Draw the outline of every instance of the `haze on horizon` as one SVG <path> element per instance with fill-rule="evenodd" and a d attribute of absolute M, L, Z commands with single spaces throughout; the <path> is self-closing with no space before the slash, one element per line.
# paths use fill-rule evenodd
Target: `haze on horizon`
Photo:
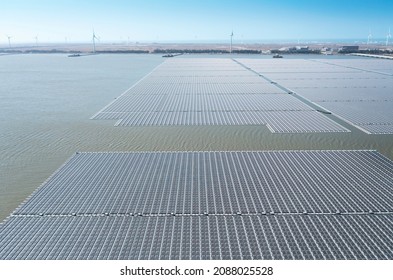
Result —
<path fill-rule="evenodd" d="M 366 0 L 350 1 L 334 0 L 325 2 L 306 0 L 292 1 L 288 0 L 274 1 L 261 0 L 225 1 L 192 0 L 188 1 L 170 0 L 165 1 L 153 0 L 136 1 L 118 0 L 114 1 L 104 0 L 88 0 L 84 1 L 68 0 L 53 1 L 49 0 L 9 0 L 1 3 L 0 32 L 0 45 L 8 44 L 7 36 L 11 36 L 12 43 L 35 42 L 36 38 L 41 42 L 91 42 L 93 27 L 102 42 L 135 41 L 152 41 L 156 42 L 175 41 L 227 41 L 233 29 L 235 41 L 303 40 L 312 39 L 322 40 L 337 39 L 366 39 L 370 31 L 373 39 L 385 38 L 391 26 L 393 32 L 393 18 L 391 14 L 393 7 L 393 1 L 389 0 L 374 1 Z"/>

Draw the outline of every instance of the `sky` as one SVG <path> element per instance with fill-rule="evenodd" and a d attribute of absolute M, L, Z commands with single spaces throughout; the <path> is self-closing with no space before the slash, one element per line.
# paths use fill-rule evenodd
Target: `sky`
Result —
<path fill-rule="evenodd" d="M 393 32 L 393 0 L 358 0 L 354 1 L 342 0 L 319 1 L 315 0 L 224 0 L 169 0 L 163 1 L 153 0 L 5 0 L 0 0 L 0 44 L 8 44 L 8 35 L 13 43 L 35 42 L 35 36 L 41 42 L 91 42 L 93 29 L 103 42 L 139 41 L 158 42 L 173 41 L 171 42 L 218 41 L 228 40 L 233 29 L 234 41 L 270 41 L 297 40 L 362 39 L 366 40 L 370 30 L 373 38 L 385 38 L 391 26 Z"/>

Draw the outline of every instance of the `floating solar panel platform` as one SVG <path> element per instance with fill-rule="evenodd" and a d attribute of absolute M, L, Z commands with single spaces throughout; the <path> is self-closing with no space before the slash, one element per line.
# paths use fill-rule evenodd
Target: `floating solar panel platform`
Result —
<path fill-rule="evenodd" d="M 317 102 L 320 106 L 334 113 L 348 122 L 358 127 L 371 134 L 392 134 L 393 118 L 393 100 L 371 101 L 364 101 L 335 102 L 327 101 L 321 102 Z"/>
<path fill-rule="evenodd" d="M 167 259 L 178 260 L 236 260 L 267 259 L 272 260 L 315 259 L 320 260 L 361 259 L 374 260 L 393 259 L 393 215 L 341 215 L 337 216 L 317 215 L 251 215 L 245 216 L 228 215 L 224 216 L 152 216 L 148 217 L 128 216 L 83 216 L 69 217 L 61 216 L 39 217 L 11 217 L 1 230 L 0 245 L 1 259 L 76 260 L 163 260 Z"/>
<path fill-rule="evenodd" d="M 219 94 L 269 94 L 273 93 L 280 94 L 286 94 L 286 92 L 270 83 L 264 82 L 253 84 L 238 84 L 234 83 L 228 84 L 212 83 L 206 84 L 202 83 L 198 84 L 167 84 L 164 82 L 160 84 L 139 83 L 127 91 L 127 95 L 140 95 L 146 94 L 150 95 L 159 94 L 212 94 L 210 95 Z"/>
<path fill-rule="evenodd" d="M 190 125 L 265 125 L 274 133 L 302 133 L 325 132 L 347 132 L 350 131 L 291 95 L 285 90 L 238 63 L 229 59 L 172 59 L 162 64 L 142 80 L 96 114 L 91 118 L 96 120 L 109 119 L 117 120 L 115 126 L 167 126 Z M 316 63 L 310 62 L 314 68 Z"/>
<path fill-rule="evenodd" d="M 0 227 L 0 259 L 393 259 L 393 162 L 374 151 L 256 151 L 252 152 L 140 152 L 118 153 L 77 153 L 56 172 L 19 207 Z"/>
<path fill-rule="evenodd" d="M 367 58 L 369 59 L 344 59 L 346 60 L 340 59 L 319 60 L 315 60 L 324 63 L 328 63 L 332 65 L 335 65 L 343 67 L 352 68 L 368 71 L 373 71 L 389 75 L 393 75 L 393 61 L 389 60 L 373 59 Z"/>
<path fill-rule="evenodd" d="M 300 95 L 305 98 L 309 100 L 315 102 L 322 101 L 333 101 L 331 102 L 340 101 L 393 101 L 393 89 L 388 88 L 374 87 L 366 87 L 364 88 L 355 88 L 351 89 L 345 88 L 303 88 L 295 90 L 296 94 Z"/>
<path fill-rule="evenodd" d="M 182 112 L 199 111 L 203 112 L 214 111 L 310 111 L 314 109 L 290 95 L 278 94 L 224 94 L 207 95 L 209 94 L 189 95 L 179 94 L 175 95 L 163 94 L 157 95 L 124 95 L 120 97 L 114 102 L 101 111 L 102 112 L 166 112 Z"/>
<path fill-rule="evenodd" d="M 338 132 L 349 132 L 349 130 L 326 117 L 321 113 L 314 111 L 214 111 L 194 112 L 140 112 L 123 114 L 115 126 L 167 126 L 190 125 L 266 125 L 272 133 L 315 133 Z M 100 113 L 95 118 L 101 118 L 114 116 L 111 114 L 102 116 Z"/>
<path fill-rule="evenodd" d="M 393 120 L 392 110 L 393 92 L 392 61 L 382 61 L 378 59 L 344 59 L 336 60 L 332 59 L 318 60 L 281 60 L 277 62 L 262 60 L 238 59 L 240 63 L 256 72 L 263 74 L 266 78 L 287 89 L 315 103 L 334 114 L 348 123 L 370 134 L 392 134 Z"/>

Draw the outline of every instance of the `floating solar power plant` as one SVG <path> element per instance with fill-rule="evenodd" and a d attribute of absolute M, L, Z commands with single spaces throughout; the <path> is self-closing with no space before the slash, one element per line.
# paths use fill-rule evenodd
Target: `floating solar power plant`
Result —
<path fill-rule="evenodd" d="M 84 216 L 66 217 L 62 216 L 28 217 L 12 217 L 0 230 L 0 259 L 59 260 L 117 260 L 162 260 L 166 259 L 203 260 L 265 259 L 350 260 L 393 260 L 393 215 L 290 215 L 201 216 L 151 216 L 147 217 L 129 216 Z"/>
<path fill-rule="evenodd" d="M 64 215 L 75 213 L 79 215 L 113 213 L 111 214 L 139 213 L 146 215 L 193 214 L 278 213 L 367 213 L 371 211 L 378 213 L 393 212 L 393 162 L 374 151 L 291 151 L 275 152 L 184 152 L 130 153 L 79 153 L 74 156 L 23 204 L 15 211 L 13 215 Z"/>

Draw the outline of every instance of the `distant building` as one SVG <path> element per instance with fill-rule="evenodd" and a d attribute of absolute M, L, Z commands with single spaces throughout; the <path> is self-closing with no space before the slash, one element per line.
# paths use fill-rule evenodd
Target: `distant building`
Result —
<path fill-rule="evenodd" d="M 296 46 L 296 48 L 294 48 L 298 51 L 309 51 L 309 47 L 307 46 Z"/>
<path fill-rule="evenodd" d="M 340 51 L 341 52 L 347 53 L 351 52 L 355 52 L 359 51 L 359 46 L 343 46 Z"/>

